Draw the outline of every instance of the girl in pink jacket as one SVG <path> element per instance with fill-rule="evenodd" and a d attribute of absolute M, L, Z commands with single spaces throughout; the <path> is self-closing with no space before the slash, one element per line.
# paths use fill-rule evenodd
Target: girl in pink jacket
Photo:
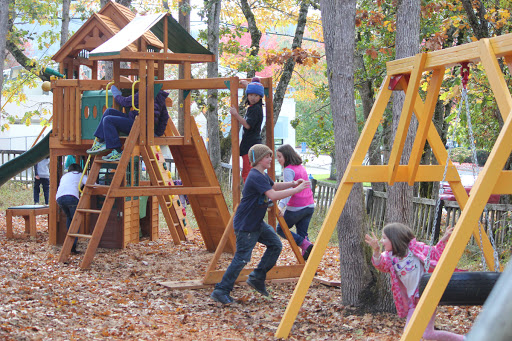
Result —
<path fill-rule="evenodd" d="M 373 250 L 372 264 L 380 271 L 390 273 L 393 296 L 398 315 L 403 318 L 407 316 L 406 325 L 407 325 L 413 313 L 419 298 L 419 281 L 424 272 L 424 265 L 430 246 L 416 240 L 410 228 L 400 223 L 389 223 L 383 229 L 382 236 L 380 243 L 375 234 L 365 236 L 366 243 L 370 245 Z M 454 333 L 434 329 L 435 313 L 434 313 L 423 335 L 423 339 L 434 340 L 463 340 L 464 336 Z M 430 267 L 428 272 L 432 272 L 440 257 L 454 228 L 448 228 L 440 241 L 432 249 L 430 256 Z M 385 250 L 381 254 L 381 244 Z"/>

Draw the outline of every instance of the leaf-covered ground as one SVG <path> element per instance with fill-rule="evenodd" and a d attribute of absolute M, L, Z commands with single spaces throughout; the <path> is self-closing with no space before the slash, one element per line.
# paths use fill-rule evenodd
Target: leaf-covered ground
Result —
<path fill-rule="evenodd" d="M 163 281 L 175 281 L 201 278 L 212 256 L 204 248 L 198 233 L 193 240 L 180 246 L 174 246 L 166 229 L 161 228 L 161 238 L 156 241 L 142 241 L 123 250 L 99 249 L 89 270 L 79 269 L 80 255 L 71 257 L 69 265 L 57 262 L 60 247 L 48 246 L 47 220 L 39 216 L 37 238 L 21 237 L 24 226 L 23 219 L 14 219 L 16 239 L 7 239 L 5 233 L 5 212 L 0 212 L 0 339 L 5 340 L 272 340 L 296 283 L 269 283 L 272 299 L 264 298 L 245 285 L 236 286 L 232 294 L 239 302 L 228 307 L 221 307 L 209 298 L 211 288 L 191 290 L 171 290 L 158 284 Z M 341 304 L 341 291 L 315 282 L 311 287 L 291 333 L 291 340 L 399 340 L 404 323 L 396 314 L 350 315 Z M 444 307 L 439 310 L 436 327 L 467 333 L 480 308 Z M 326 279 L 339 280 L 339 256 L 337 248 L 329 248 L 322 261 L 318 274 Z M 293 263 L 290 251 L 286 247 L 278 264 Z M 223 255 L 220 266 L 225 268 L 229 264 L 230 255 Z M 262 253 L 257 249 L 252 257 L 257 261 Z M 84 244 L 79 244 L 79 250 L 84 248 Z"/>

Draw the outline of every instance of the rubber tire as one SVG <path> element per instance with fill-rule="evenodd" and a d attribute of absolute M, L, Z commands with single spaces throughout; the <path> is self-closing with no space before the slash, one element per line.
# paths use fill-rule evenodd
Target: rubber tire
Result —
<path fill-rule="evenodd" d="M 499 272 L 454 272 L 438 305 L 458 305 L 465 306 L 483 305 L 493 288 L 501 273 Z M 425 274 L 420 278 L 419 289 L 420 295 L 422 294 L 432 274 Z"/>

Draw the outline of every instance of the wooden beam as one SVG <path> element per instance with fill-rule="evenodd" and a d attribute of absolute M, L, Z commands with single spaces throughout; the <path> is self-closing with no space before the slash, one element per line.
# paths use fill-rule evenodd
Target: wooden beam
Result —
<path fill-rule="evenodd" d="M 404 101 L 400 118 L 396 132 L 395 138 L 391 152 L 390 151 L 388 172 L 389 180 L 389 186 L 394 184 L 396 175 L 407 136 L 408 129 L 412 117 L 413 109 L 416 99 L 418 96 L 418 90 L 421 80 L 427 55 L 427 53 L 421 53 L 416 55 L 413 70 L 411 73 L 411 77 L 407 89 L 406 96 Z"/>
<path fill-rule="evenodd" d="M 175 53 L 142 52 L 136 52 L 122 51 L 118 54 L 105 56 L 90 56 L 89 59 L 92 60 L 100 60 L 102 61 L 117 60 L 129 62 L 136 61 L 148 60 L 157 61 L 161 60 L 166 63 L 175 64 L 181 64 L 184 62 L 194 63 L 198 63 L 215 62 L 215 56 L 206 54 L 197 54 Z"/>
<path fill-rule="evenodd" d="M 232 170 L 232 193 L 233 207 L 236 207 L 240 202 L 241 189 L 240 188 L 240 158 L 239 135 L 240 126 L 238 120 L 232 116 L 231 119 L 231 126 Z M 239 81 L 238 77 L 232 77 L 230 80 L 230 105 L 238 110 L 238 95 Z"/>
<path fill-rule="evenodd" d="M 271 270 L 267 272 L 266 277 L 267 280 L 282 278 L 291 278 L 300 276 L 304 268 L 304 264 L 295 264 L 297 265 L 275 266 Z M 210 272 L 203 282 L 205 284 L 212 284 L 220 282 L 226 270 L 216 270 L 211 272 Z M 248 275 L 255 269 L 251 268 L 244 268 L 235 282 L 246 282 Z"/>
<path fill-rule="evenodd" d="M 194 187 L 172 186 L 138 186 L 136 187 L 127 187 L 116 189 L 111 189 L 110 194 L 113 197 L 147 196 L 175 195 L 209 195 L 222 194 L 220 187 Z"/>
<path fill-rule="evenodd" d="M 430 80 L 427 96 L 422 112 L 416 111 L 416 117 L 418 121 L 418 126 L 409 161 L 409 180 L 408 182 L 409 186 L 413 186 L 421 159 L 427 138 L 428 132 L 432 124 L 432 120 L 437 102 L 441 85 L 444 77 L 445 68 L 443 67 L 438 69 L 435 69 Z"/>
<path fill-rule="evenodd" d="M 508 89 L 507 83 L 501 70 L 489 39 L 483 39 L 479 41 L 479 45 L 481 57 L 481 62 L 483 66 L 491 87 L 502 117 L 504 122 L 512 108 L 512 98 Z"/>

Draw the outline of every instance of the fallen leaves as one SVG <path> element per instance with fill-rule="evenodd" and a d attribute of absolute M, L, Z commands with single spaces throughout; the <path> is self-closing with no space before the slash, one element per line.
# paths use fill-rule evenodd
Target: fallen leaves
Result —
<path fill-rule="evenodd" d="M 99 249 L 89 270 L 79 270 L 80 256 L 71 256 L 69 265 L 57 262 L 60 247 L 48 246 L 47 220 L 38 218 L 36 241 L 29 238 L 5 239 L 5 213 L 0 215 L 0 339 L 11 340 L 209 340 L 271 340 L 280 322 L 296 283 L 272 283 L 268 285 L 273 299 L 262 297 L 245 285 L 237 285 L 232 293 L 238 302 L 228 307 L 220 307 L 209 298 L 212 288 L 192 290 L 170 290 L 159 285 L 163 281 L 200 279 L 213 255 L 206 251 L 198 233 L 196 238 L 182 246 L 174 246 L 166 227 L 161 227 L 161 239 L 133 244 L 122 250 Z M 394 314 L 345 315 L 346 310 L 341 303 L 341 294 L 339 289 L 314 283 L 309 290 L 291 333 L 291 340 L 398 340 L 405 323 Z M 435 325 L 442 329 L 466 333 L 480 310 L 475 307 L 441 307 Z M 340 281 L 338 248 L 328 248 L 317 272 L 327 281 Z M 294 256 L 286 243 L 277 265 L 296 264 Z M 249 266 L 256 266 L 264 251 L 264 247 L 257 247 Z M 233 256 L 224 253 L 220 260 L 218 269 L 226 269 Z M 19 236 L 24 230 L 22 219 L 14 222 L 15 233 Z M 82 251 L 85 245 L 80 243 L 78 249 Z"/>

